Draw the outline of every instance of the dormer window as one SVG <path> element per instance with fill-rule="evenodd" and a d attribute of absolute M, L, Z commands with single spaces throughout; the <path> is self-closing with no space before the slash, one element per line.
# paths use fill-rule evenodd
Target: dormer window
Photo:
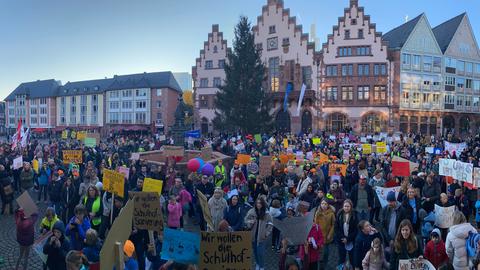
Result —
<path fill-rule="evenodd" d="M 83 91 L 84 89 L 85 93 L 87 91 L 87 87 L 84 87 Z"/>
<path fill-rule="evenodd" d="M 357 20 L 355 19 L 351 19 L 351 25 L 356 25 L 357 24 Z"/>
<path fill-rule="evenodd" d="M 271 25 L 273 26 L 269 26 L 269 34 L 273 34 L 276 33 L 276 29 L 275 25 Z"/>
<path fill-rule="evenodd" d="M 79 90 L 76 88 L 74 88 L 73 91 L 76 92 Z"/>
<path fill-rule="evenodd" d="M 350 30 L 345 30 L 344 34 L 345 38 L 346 39 L 350 39 Z"/>
<path fill-rule="evenodd" d="M 213 53 L 217 53 L 218 51 L 218 49 L 216 45 L 213 47 Z"/>
<path fill-rule="evenodd" d="M 359 39 L 363 39 L 364 37 L 364 33 L 363 29 L 359 29 L 358 32 L 358 37 Z"/>
<path fill-rule="evenodd" d="M 99 90 L 99 87 L 98 86 L 94 86 L 94 90 L 97 91 Z"/>

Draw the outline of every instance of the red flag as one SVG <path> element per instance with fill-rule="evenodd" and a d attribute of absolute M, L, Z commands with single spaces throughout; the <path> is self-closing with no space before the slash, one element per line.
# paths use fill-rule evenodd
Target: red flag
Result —
<path fill-rule="evenodd" d="M 17 141 L 18 143 L 21 139 L 21 132 L 22 120 L 20 117 L 18 124 L 16 133 L 17 135 Z"/>
<path fill-rule="evenodd" d="M 392 175 L 397 176 L 410 176 L 410 166 L 409 162 L 392 161 Z"/>

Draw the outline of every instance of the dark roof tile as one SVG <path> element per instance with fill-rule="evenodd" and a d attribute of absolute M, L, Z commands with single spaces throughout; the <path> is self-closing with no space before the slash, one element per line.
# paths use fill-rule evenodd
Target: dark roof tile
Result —
<path fill-rule="evenodd" d="M 432 29 L 436 39 L 443 54 L 446 51 L 463 19 L 467 13 L 463 13 L 439 25 Z"/>
<path fill-rule="evenodd" d="M 388 42 L 388 47 L 391 49 L 398 49 L 402 48 L 417 24 L 420 20 L 423 15 L 424 17 L 424 13 L 423 13 L 411 20 L 395 28 L 383 35 L 383 39 Z"/>

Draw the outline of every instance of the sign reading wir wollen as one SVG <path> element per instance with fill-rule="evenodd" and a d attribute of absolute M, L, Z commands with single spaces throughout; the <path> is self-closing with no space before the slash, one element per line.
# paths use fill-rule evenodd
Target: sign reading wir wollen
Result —
<path fill-rule="evenodd" d="M 200 270 L 213 269 L 245 270 L 251 269 L 252 262 L 251 257 L 252 252 L 251 249 L 252 245 L 251 238 L 251 232 L 244 231 L 246 232 L 202 232 L 201 237 L 199 267 Z"/>

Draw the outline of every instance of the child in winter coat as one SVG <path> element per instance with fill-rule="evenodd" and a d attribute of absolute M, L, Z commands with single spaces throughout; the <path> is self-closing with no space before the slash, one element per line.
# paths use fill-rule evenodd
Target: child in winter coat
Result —
<path fill-rule="evenodd" d="M 72 249 L 78 250 L 78 251 L 82 250 L 87 230 L 90 229 L 90 220 L 86 215 L 86 211 L 85 206 L 81 205 L 77 205 L 74 211 L 75 215 L 71 218 L 67 226 L 66 231 L 66 236 L 68 236 L 71 242 Z"/>
<path fill-rule="evenodd" d="M 43 253 L 47 255 L 47 259 L 46 264 L 48 269 L 55 270 L 67 270 L 65 261 L 66 255 L 70 249 L 70 244 L 68 240 L 65 236 L 65 226 L 62 221 L 57 221 L 54 225 L 52 230 L 53 234 L 46 242 L 43 248 Z"/>
<path fill-rule="evenodd" d="M 449 259 L 446 253 L 445 244 L 443 240 L 441 239 L 440 234 L 440 229 L 436 228 L 431 232 L 430 237 L 431 240 L 427 243 L 425 248 L 424 257 L 431 262 L 433 266 L 437 269 L 443 264 L 447 264 Z"/>
<path fill-rule="evenodd" d="M 386 260 L 382 242 L 380 238 L 376 238 L 372 241 L 371 246 L 371 248 L 367 253 L 365 257 L 362 261 L 362 266 L 364 270 L 379 270 L 388 269 L 390 268 L 390 264 Z"/>
<path fill-rule="evenodd" d="M 182 216 L 182 208 L 181 204 L 177 202 L 175 196 L 171 195 L 173 196 L 170 196 L 169 203 L 167 208 L 168 212 L 168 215 L 167 224 L 169 228 L 176 229 L 180 227 L 180 219 Z"/>
<path fill-rule="evenodd" d="M 138 270 L 139 268 L 137 260 L 134 257 L 135 247 L 132 241 L 128 240 L 126 240 L 123 248 L 125 257 L 124 259 L 125 261 L 125 270 Z"/>
<path fill-rule="evenodd" d="M 15 214 L 15 219 L 17 235 L 17 241 L 20 246 L 20 255 L 17 261 L 15 269 L 18 269 L 21 260 L 24 258 L 23 269 L 27 269 L 29 255 L 31 247 L 34 241 L 34 227 L 38 217 L 37 213 L 32 214 L 30 217 L 26 217 L 23 208 L 19 208 Z"/>
<path fill-rule="evenodd" d="M 83 247 L 82 252 L 86 257 L 90 265 L 98 264 L 100 261 L 100 256 L 101 244 L 98 238 L 97 232 L 93 229 L 88 229 L 86 232 L 84 248 Z"/>

